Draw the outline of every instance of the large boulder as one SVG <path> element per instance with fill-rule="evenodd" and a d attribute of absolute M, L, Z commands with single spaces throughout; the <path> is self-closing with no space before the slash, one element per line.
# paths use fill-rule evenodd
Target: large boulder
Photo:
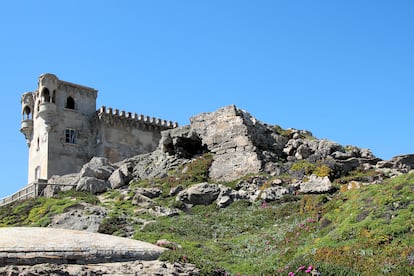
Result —
<path fill-rule="evenodd" d="M 333 190 L 332 182 L 330 180 L 327 176 L 323 177 L 320 177 L 316 175 L 310 175 L 307 180 L 300 183 L 300 187 L 299 191 L 302 193 L 324 193 L 329 192 Z"/>
<path fill-rule="evenodd" d="M 82 177 L 79 181 L 77 187 L 76 185 L 76 190 L 89 192 L 93 194 L 96 194 L 105 192 L 110 186 L 108 182 L 107 181 L 92 177 Z"/>
<path fill-rule="evenodd" d="M 119 188 L 128 184 L 133 178 L 133 168 L 132 164 L 128 163 L 126 163 L 114 171 L 111 175 L 108 180 L 112 189 Z"/>
<path fill-rule="evenodd" d="M 70 190 L 75 188 L 79 179 L 79 174 L 75 173 L 73 174 L 69 174 L 61 176 L 55 175 L 50 178 L 47 183 L 50 184 L 45 187 L 43 191 L 43 195 L 47 198 L 53 197 L 55 195 L 62 191 L 65 191 Z"/>
<path fill-rule="evenodd" d="M 107 158 L 97 157 L 93 157 L 89 162 L 84 165 L 83 166 L 79 174 L 79 178 L 86 177 L 91 177 L 103 180 L 107 180 L 115 170 L 116 168 L 115 166 L 111 164 Z"/>
<path fill-rule="evenodd" d="M 199 183 L 190 187 L 187 189 L 182 191 L 177 195 L 176 200 L 182 202 L 186 204 L 197 205 L 209 205 L 217 199 L 220 193 L 220 187 L 216 184 L 203 183 Z"/>

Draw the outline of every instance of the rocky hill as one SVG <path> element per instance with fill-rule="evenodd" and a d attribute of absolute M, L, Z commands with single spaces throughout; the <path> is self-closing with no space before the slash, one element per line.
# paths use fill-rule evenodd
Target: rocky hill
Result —
<path fill-rule="evenodd" d="M 412 275 L 414 266 L 414 196 L 414 174 L 409 172 L 414 168 L 414 155 L 398 156 L 388 161 L 380 160 L 367 149 L 341 145 L 331 141 L 314 137 L 308 130 L 285 129 L 260 122 L 248 113 L 234 106 L 229 106 L 210 113 L 204 113 L 190 118 L 190 125 L 164 131 L 158 148 L 152 153 L 140 155 L 112 165 L 107 159 L 95 157 L 76 174 L 51 177 L 49 184 L 76 184 L 76 190 L 66 190 L 56 185 L 47 185 L 43 192 L 44 197 L 19 203 L 0 209 L 0 226 L 36 226 L 84 230 L 132 238 L 156 244 L 170 249 L 160 255 L 160 266 L 176 264 L 182 272 L 171 270 L 171 275 L 250 275 L 255 274 L 286 275 L 290 272 L 296 275 L 326 275 L 393 274 Z M 183 265 L 193 263 L 198 269 L 185 270 Z M 5 272 L 20 268 L 5 267 Z"/>

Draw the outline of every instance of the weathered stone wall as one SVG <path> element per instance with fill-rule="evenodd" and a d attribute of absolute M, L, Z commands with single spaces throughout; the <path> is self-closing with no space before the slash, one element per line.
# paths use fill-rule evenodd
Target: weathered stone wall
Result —
<path fill-rule="evenodd" d="M 107 157 L 112 163 L 117 162 L 136 155 L 151 152 L 157 148 L 161 136 L 160 131 L 174 126 L 173 123 L 145 116 L 122 112 L 109 108 L 101 107 L 96 116 L 93 125 L 94 137 L 96 137 L 96 143 L 95 156 Z"/>
<path fill-rule="evenodd" d="M 232 105 L 210 113 L 203 113 L 191 118 L 191 125 L 169 130 L 162 133 L 161 148 L 166 152 L 188 155 L 188 153 L 201 153 L 196 150 L 202 151 L 205 150 L 214 154 L 214 159 L 210 171 L 210 177 L 215 180 L 220 181 L 230 181 L 250 173 L 258 173 L 263 169 L 264 163 L 268 159 L 277 160 L 280 156 L 287 139 L 277 134 L 266 125 L 257 120 L 248 113 Z M 197 140 L 199 144 L 197 149 Z M 269 154 L 264 155 L 267 151 Z"/>
<path fill-rule="evenodd" d="M 204 113 L 190 118 L 192 131 L 196 132 L 201 139 L 203 144 L 207 145 L 209 151 L 215 154 L 213 163 L 210 169 L 210 177 L 213 179 L 227 181 L 235 179 L 249 173 L 256 173 L 260 171 L 262 165 L 258 155 L 255 150 L 255 146 L 249 136 L 249 130 L 244 121 L 243 114 L 234 106 L 229 106 L 212 113 Z"/>

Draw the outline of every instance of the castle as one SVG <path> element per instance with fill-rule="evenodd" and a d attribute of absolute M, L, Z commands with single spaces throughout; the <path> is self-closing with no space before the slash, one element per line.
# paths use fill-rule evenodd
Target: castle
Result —
<path fill-rule="evenodd" d="M 23 93 L 21 100 L 23 117 L 20 130 L 25 136 L 29 150 L 28 183 L 49 179 L 52 175 L 61 175 L 78 172 L 85 163 L 95 156 L 108 158 L 113 163 L 135 155 L 150 152 L 156 148 L 161 137 L 160 131 L 177 127 L 177 123 L 158 119 L 110 108 L 102 107 L 96 111 L 96 102 L 98 91 L 92 88 L 60 80 L 54 74 L 44 74 L 39 77 L 37 89 L 33 92 Z"/>

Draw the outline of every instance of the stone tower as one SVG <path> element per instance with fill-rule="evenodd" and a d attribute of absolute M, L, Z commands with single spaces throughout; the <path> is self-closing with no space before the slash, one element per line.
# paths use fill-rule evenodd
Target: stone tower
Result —
<path fill-rule="evenodd" d="M 23 117 L 20 130 L 25 136 L 29 149 L 28 183 L 36 182 L 40 179 L 46 180 L 55 175 L 61 175 L 78 172 L 85 163 L 95 156 L 108 158 L 112 162 L 117 162 L 132 156 L 153 151 L 157 146 L 161 137 L 161 131 L 177 127 L 177 123 L 130 112 L 121 111 L 117 109 L 102 107 L 96 111 L 97 90 L 80 85 L 60 80 L 54 74 L 44 74 L 39 77 L 37 89 L 33 92 L 23 93 L 21 100 Z"/>
<path fill-rule="evenodd" d="M 44 74 L 39 77 L 37 90 L 33 92 L 24 93 L 21 101 L 23 118 L 20 131 L 24 134 L 29 148 L 29 164 L 28 179 L 29 183 L 42 179 L 47 179 L 54 175 L 60 175 L 73 172 L 80 168 L 93 154 L 93 145 L 91 133 L 90 120 L 95 114 L 96 110 L 96 106 L 97 90 L 83 86 L 59 80 L 54 74 Z"/>

